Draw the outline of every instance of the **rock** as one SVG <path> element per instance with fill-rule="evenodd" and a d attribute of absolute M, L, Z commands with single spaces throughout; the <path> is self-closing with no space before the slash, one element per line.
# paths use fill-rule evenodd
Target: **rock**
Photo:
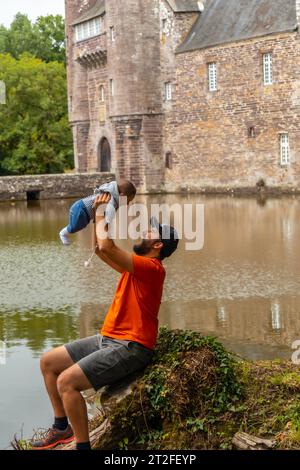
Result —
<path fill-rule="evenodd" d="M 272 440 L 264 439 L 253 436 L 243 432 L 239 432 L 234 435 L 233 441 L 233 445 L 236 449 L 243 450 L 267 450 L 274 449 L 276 445 L 276 441 Z"/>

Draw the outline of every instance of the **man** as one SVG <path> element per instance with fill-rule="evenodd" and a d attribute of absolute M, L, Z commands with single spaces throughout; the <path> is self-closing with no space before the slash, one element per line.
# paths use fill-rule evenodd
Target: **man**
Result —
<path fill-rule="evenodd" d="M 86 402 L 80 392 L 93 388 L 97 391 L 104 386 L 121 380 L 130 374 L 143 369 L 151 362 L 158 332 L 158 317 L 166 271 L 161 262 L 176 251 L 178 244 L 178 235 L 173 227 L 159 225 L 156 219 L 151 219 L 152 228 L 147 233 L 141 243 L 135 246 L 133 254 L 118 248 L 108 235 L 104 215 L 96 215 L 97 256 L 112 268 L 122 274 L 114 299 L 106 317 L 101 334 L 74 342 L 45 353 L 41 359 L 41 369 L 54 412 L 55 420 L 52 428 L 46 431 L 39 439 L 31 442 L 34 449 L 49 449 L 63 443 L 67 443 L 76 438 L 76 450 L 90 450 Z M 96 211 L 100 205 L 103 210 L 111 198 L 109 193 L 97 197 L 94 207 Z"/>

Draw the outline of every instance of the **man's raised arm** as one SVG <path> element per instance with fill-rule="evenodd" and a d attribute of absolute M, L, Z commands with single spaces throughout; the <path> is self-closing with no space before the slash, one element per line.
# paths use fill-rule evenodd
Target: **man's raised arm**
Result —
<path fill-rule="evenodd" d="M 100 194 L 96 199 L 94 204 L 96 223 L 95 223 L 97 247 L 98 247 L 96 252 L 100 258 L 116 270 L 121 273 L 125 271 L 133 273 L 133 265 L 132 254 L 116 246 L 113 240 L 109 238 L 104 212 L 105 207 L 111 198 L 110 194 Z M 97 214 L 97 209 L 101 206 L 103 206 L 103 214 Z"/>

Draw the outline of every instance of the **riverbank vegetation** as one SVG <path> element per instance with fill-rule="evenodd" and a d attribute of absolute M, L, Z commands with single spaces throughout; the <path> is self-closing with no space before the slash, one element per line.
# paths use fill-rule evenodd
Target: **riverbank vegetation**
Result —
<path fill-rule="evenodd" d="M 68 121 L 67 86 L 65 60 L 64 29 L 64 19 L 60 16 L 48 16 L 39 18 L 33 24 L 26 15 L 18 14 L 9 29 L 0 25 L 0 74 L 2 101 L 0 105 L 0 175 L 16 175 L 62 173 L 73 168 L 73 148 L 71 131 Z"/>
<path fill-rule="evenodd" d="M 110 412 L 110 430 L 103 434 L 95 444 L 97 449 L 233 449 L 233 437 L 240 431 L 262 438 L 273 440 L 276 449 L 300 449 L 300 367 L 291 363 L 278 361 L 268 362 L 248 362 L 235 357 L 226 351 L 216 339 L 202 336 L 198 333 L 182 331 L 172 332 L 165 329 L 161 330 L 154 361 L 126 398 L 117 403 Z M 94 419 L 93 427 L 97 427 L 104 418 Z"/>

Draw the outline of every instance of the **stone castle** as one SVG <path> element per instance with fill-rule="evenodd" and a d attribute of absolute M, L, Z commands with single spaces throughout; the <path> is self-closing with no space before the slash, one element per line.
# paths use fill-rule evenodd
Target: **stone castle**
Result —
<path fill-rule="evenodd" d="M 258 185 L 300 191 L 300 0 L 66 0 L 66 22 L 69 110 L 74 139 L 76 169 L 80 172 L 111 172 L 134 181 L 141 191 L 225 191 L 229 188 L 252 188 Z"/>

